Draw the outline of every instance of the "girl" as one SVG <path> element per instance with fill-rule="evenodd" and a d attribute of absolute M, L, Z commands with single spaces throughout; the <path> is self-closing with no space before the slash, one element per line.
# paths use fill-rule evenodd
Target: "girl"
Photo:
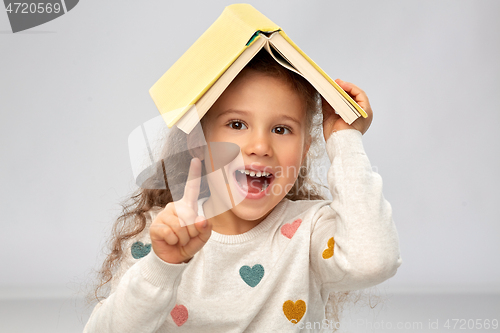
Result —
<path fill-rule="evenodd" d="M 200 189 L 207 185 L 190 181 L 185 189 L 183 198 L 173 204 L 170 190 L 141 190 L 115 224 L 113 250 L 103 265 L 101 286 L 111 281 L 111 295 L 96 305 L 83 332 L 247 332 L 298 331 L 304 329 L 334 329 L 339 327 L 325 318 L 325 308 L 330 295 L 374 286 L 393 276 L 401 263 L 397 232 L 391 216 L 391 207 L 382 194 L 381 176 L 373 172 L 362 145 L 362 135 L 371 123 L 372 113 L 366 94 L 355 85 L 340 80 L 336 81 L 368 114 L 369 118 L 360 118 L 351 125 L 346 124 L 323 99 L 322 106 L 322 129 L 331 166 L 328 171 L 328 183 L 333 199 L 325 201 L 318 188 L 309 178 L 310 160 L 321 129 L 314 121 L 321 112 L 321 98 L 307 81 L 279 65 L 264 50 L 254 58 L 229 86 L 200 122 L 207 142 L 231 142 L 240 146 L 246 170 L 237 170 L 228 176 L 233 185 L 252 192 L 236 207 L 207 219 L 216 209 L 213 197 L 200 195 Z M 203 155 L 199 155 L 190 162 L 188 179 L 199 177 L 206 161 Z"/>

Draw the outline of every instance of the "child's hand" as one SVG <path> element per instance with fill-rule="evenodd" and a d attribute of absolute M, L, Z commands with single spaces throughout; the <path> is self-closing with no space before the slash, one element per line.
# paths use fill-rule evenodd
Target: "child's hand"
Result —
<path fill-rule="evenodd" d="M 355 85 L 351 83 L 336 79 L 336 83 L 350 95 L 366 112 L 368 116 L 367 118 L 360 117 L 354 121 L 350 126 L 337 114 L 334 111 L 330 104 L 322 98 L 323 116 L 323 131 L 326 142 L 332 132 L 345 129 L 355 129 L 364 134 L 372 122 L 373 114 L 368 98 L 364 91 Z"/>
<path fill-rule="evenodd" d="M 150 230 L 150 235 L 153 249 L 157 256 L 166 262 L 176 264 L 189 261 L 205 244 L 211 236 L 212 226 L 209 221 L 202 216 L 198 216 L 198 206 L 197 202 L 200 189 L 201 177 L 201 161 L 195 157 L 191 162 L 188 179 L 184 192 L 183 198 L 179 201 L 168 203 L 164 210 L 159 213 L 151 225 Z"/>

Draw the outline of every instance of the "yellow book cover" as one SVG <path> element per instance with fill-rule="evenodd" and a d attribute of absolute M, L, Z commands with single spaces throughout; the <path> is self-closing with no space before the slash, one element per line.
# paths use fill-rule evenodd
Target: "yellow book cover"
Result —
<path fill-rule="evenodd" d="M 279 30 L 278 26 L 250 5 L 246 4 L 237 4 L 226 7 L 222 14 L 184 54 L 152 87 L 149 92 L 169 128 L 173 126 L 186 112 L 213 84 L 246 48 L 248 43 L 256 31 L 274 31 Z"/>

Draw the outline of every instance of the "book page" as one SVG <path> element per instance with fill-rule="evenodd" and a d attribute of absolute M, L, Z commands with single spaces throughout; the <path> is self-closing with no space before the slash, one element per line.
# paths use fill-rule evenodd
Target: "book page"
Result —
<path fill-rule="evenodd" d="M 264 47 L 268 52 L 275 60 L 276 61 L 284 67 L 293 72 L 302 76 L 303 76 L 286 58 L 286 57 L 268 41 L 271 39 L 274 34 L 269 37 L 265 36 L 263 37 L 266 38 L 266 43 Z"/>

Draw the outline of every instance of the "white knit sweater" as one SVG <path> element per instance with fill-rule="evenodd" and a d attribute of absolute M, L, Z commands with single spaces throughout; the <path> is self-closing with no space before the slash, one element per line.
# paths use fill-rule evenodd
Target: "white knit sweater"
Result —
<path fill-rule="evenodd" d="M 393 276 L 401 263 L 397 231 L 392 219 L 390 204 L 383 198 L 381 177 L 373 171 L 363 148 L 361 132 L 354 130 L 342 130 L 332 134 L 326 143 L 327 153 L 332 163 L 328 171 L 328 182 L 333 200 L 304 200 L 298 201 L 282 200 L 265 220 L 248 232 L 237 235 L 225 235 L 214 232 L 205 246 L 186 264 L 170 264 L 163 261 L 150 250 L 149 225 L 160 209 L 152 210 L 147 228 L 128 244 L 127 253 L 113 282 L 110 296 L 96 306 L 83 332 L 131 332 L 135 333 L 158 332 L 296 332 L 313 328 L 317 331 L 333 327 L 325 318 L 325 306 L 330 292 L 356 290 L 376 285 Z M 199 214 L 203 215 L 204 198 L 199 200 Z"/>

